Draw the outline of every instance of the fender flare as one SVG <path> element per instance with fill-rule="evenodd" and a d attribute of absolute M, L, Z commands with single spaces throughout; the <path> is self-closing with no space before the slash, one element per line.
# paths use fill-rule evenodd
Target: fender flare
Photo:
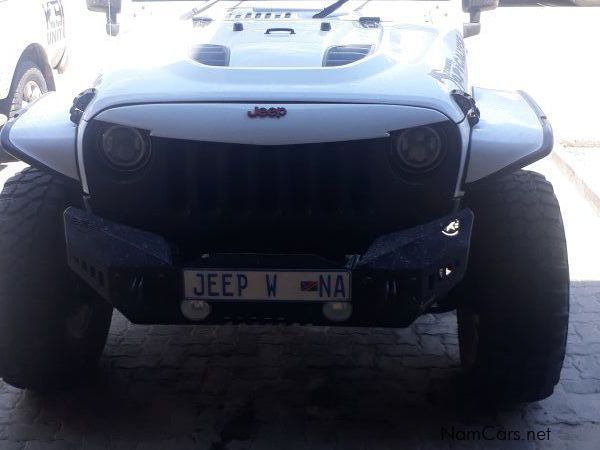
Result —
<path fill-rule="evenodd" d="M 480 183 L 515 171 L 543 158 L 551 153 L 554 142 L 553 131 L 547 117 L 536 102 L 526 93 L 522 91 L 513 92 L 474 88 L 473 96 L 481 114 L 479 122 L 472 127 L 464 182 L 466 189 Z"/>
<path fill-rule="evenodd" d="M 50 172 L 72 183 L 81 184 L 78 170 L 76 149 L 77 127 L 70 119 L 69 109 L 73 100 L 54 92 L 49 92 L 23 110 L 19 112 L 17 117 L 9 121 L 0 131 L 0 147 L 13 156 L 33 166 Z"/>

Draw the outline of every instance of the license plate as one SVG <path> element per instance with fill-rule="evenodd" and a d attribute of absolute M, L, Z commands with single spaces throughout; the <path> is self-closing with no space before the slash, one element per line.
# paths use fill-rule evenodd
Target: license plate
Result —
<path fill-rule="evenodd" d="M 185 298 L 189 300 L 230 300 L 281 301 L 351 301 L 351 273 L 347 271 L 277 271 L 255 270 L 240 270 L 230 271 L 219 269 L 213 270 L 209 269 L 195 270 L 184 270 L 184 288 Z"/>

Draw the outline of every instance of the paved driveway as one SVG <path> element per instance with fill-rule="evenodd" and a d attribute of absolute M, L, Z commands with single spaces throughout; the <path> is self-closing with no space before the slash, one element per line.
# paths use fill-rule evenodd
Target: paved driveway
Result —
<path fill-rule="evenodd" d="M 133 326 L 116 313 L 98 378 L 73 390 L 44 397 L 17 390 L 0 382 L 0 449 L 190 449 L 335 449 L 484 448 L 535 449 L 596 448 L 600 434 L 600 266 L 592 248 L 600 248 L 597 235 L 600 221 L 549 162 L 539 166 L 555 183 L 566 218 L 572 273 L 572 315 L 567 357 L 561 383 L 553 397 L 541 402 L 507 411 L 481 410 L 465 393 L 460 375 L 455 318 L 453 314 L 423 317 L 410 328 L 402 330 L 240 326 L 206 327 Z M 6 178 L 13 166 L 0 171 L 0 178 Z"/>

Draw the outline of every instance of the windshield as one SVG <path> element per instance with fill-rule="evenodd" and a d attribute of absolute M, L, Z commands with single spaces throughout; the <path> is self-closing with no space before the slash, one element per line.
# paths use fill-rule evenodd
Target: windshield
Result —
<path fill-rule="evenodd" d="M 176 5 L 184 18 L 190 17 L 200 14 L 204 15 L 217 16 L 232 9 L 243 8 L 251 8 L 255 10 L 294 10 L 315 11 L 314 17 L 318 19 L 331 16 L 338 16 L 353 13 L 383 17 L 389 15 L 390 9 L 405 4 L 409 4 L 415 1 L 422 2 L 433 2 L 438 1 L 447 2 L 452 0 L 325 0 L 207 0 L 203 1 L 193 0 L 130 0 L 134 3 L 145 4 L 150 3 L 168 5 L 172 7 Z"/>

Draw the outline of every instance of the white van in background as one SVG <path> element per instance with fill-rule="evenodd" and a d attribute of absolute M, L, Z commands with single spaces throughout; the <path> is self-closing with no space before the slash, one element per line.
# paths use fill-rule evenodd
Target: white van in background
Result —
<path fill-rule="evenodd" d="M 61 72 L 65 70 L 68 58 L 63 0 L 0 0 L 0 127 L 20 109 L 50 90 L 55 90 L 54 70 Z"/>

